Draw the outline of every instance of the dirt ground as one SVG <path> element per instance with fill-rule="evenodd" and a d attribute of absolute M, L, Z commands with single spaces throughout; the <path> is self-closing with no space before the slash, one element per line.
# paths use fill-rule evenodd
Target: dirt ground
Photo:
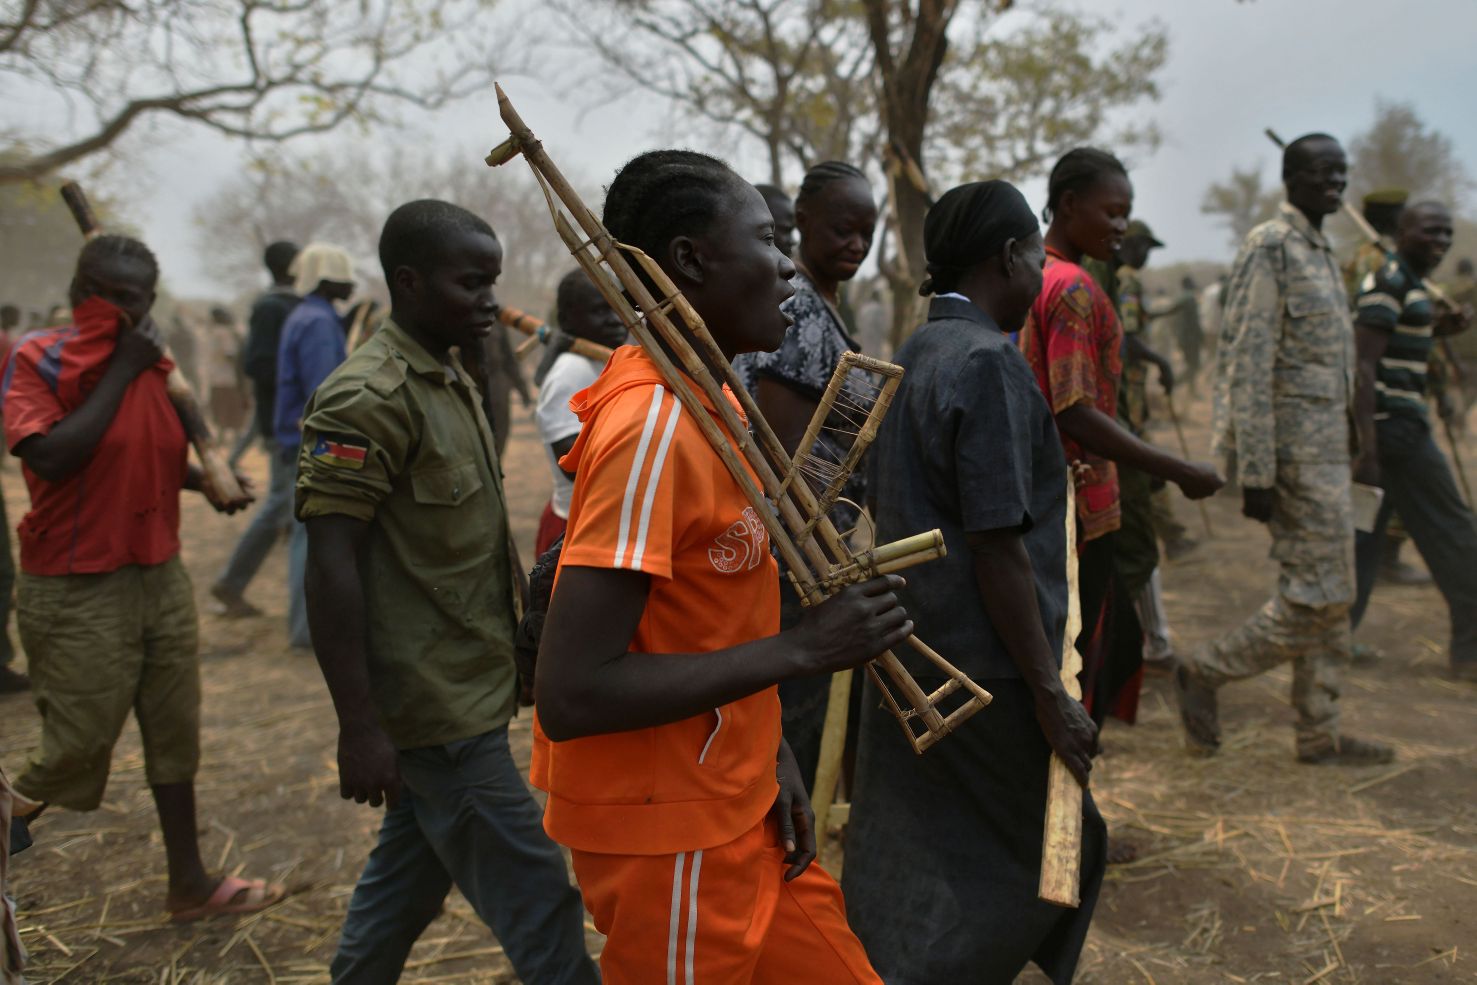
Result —
<path fill-rule="evenodd" d="M 1345 684 L 1346 729 L 1395 742 L 1400 754 L 1394 765 L 1361 769 L 1311 768 L 1294 764 L 1286 670 L 1225 690 L 1222 704 L 1228 741 L 1215 760 L 1193 760 L 1184 753 L 1165 681 L 1150 680 L 1137 727 L 1109 726 L 1093 787 L 1113 830 L 1141 846 L 1137 862 L 1110 870 L 1079 975 L 1079 983 L 1433 983 L 1477 980 L 1477 701 L 1477 688 L 1444 679 L 1445 609 L 1434 587 L 1381 587 L 1361 637 L 1386 652 L 1378 666 L 1353 671 Z M 247 519 L 218 517 L 192 496 L 185 510 L 185 555 L 200 601 L 204 683 L 204 763 L 198 782 L 203 846 L 212 867 L 288 883 L 289 899 L 262 915 L 177 927 L 162 921 L 163 857 L 133 724 L 118 746 L 105 804 L 93 814 L 50 813 L 35 825 L 36 848 L 13 859 L 13 884 L 34 982 L 273 983 L 324 982 L 347 898 L 374 837 L 379 812 L 340 800 L 335 777 L 335 719 L 315 663 L 285 646 L 284 550 L 273 555 L 248 593 L 267 617 L 231 622 L 209 613 L 206 593 Z M 1236 500 L 1227 495 L 1208 504 L 1215 537 L 1164 573 L 1169 614 L 1182 649 L 1227 631 L 1260 605 L 1272 584 L 1264 531 L 1239 517 Z M 405 981 L 459 983 L 514 982 L 496 941 L 455 894 L 412 954 Z M 520 543 L 526 554 L 547 489 L 546 465 L 528 420 L 519 420 L 505 466 Z M 0 758 L 13 776 L 37 737 L 38 719 L 28 696 L 0 698 Z M 1204 454 L 1208 408 L 1200 401 L 1186 416 L 1191 445 Z M 12 464 L 2 477 L 13 520 L 25 509 L 20 477 Z M 1176 512 L 1198 537 L 1205 535 L 1195 507 L 1179 499 Z M 526 765 L 529 719 L 513 722 L 514 746 Z M 265 459 L 253 454 L 246 464 L 264 482 Z"/>

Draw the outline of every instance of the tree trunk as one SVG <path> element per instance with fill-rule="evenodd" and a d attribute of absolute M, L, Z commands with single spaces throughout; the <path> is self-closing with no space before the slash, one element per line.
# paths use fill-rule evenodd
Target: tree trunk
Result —
<path fill-rule="evenodd" d="M 931 202 L 923 157 L 930 94 L 947 50 L 947 28 L 957 9 L 957 0 L 917 0 L 917 10 L 911 9 L 912 0 L 864 0 L 881 86 L 881 108 L 886 140 L 884 159 L 889 178 L 897 261 L 888 277 L 893 290 L 893 322 L 891 335 L 894 346 L 899 345 L 917 324 L 922 308 L 916 291 L 926 273 L 923 249 L 923 221 Z M 908 28 L 901 33 L 905 49 L 893 51 L 894 21 Z"/>

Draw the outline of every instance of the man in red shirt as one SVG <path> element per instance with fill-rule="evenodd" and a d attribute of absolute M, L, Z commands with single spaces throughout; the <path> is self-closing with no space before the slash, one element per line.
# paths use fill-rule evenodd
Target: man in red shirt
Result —
<path fill-rule="evenodd" d="M 182 488 L 201 489 L 200 472 L 188 464 L 186 436 L 165 385 L 173 363 L 166 358 L 159 329 L 149 316 L 159 270 L 147 246 L 122 236 L 101 236 L 83 247 L 71 288 L 72 324 L 31 333 L 18 343 L 1 382 L 7 447 L 21 460 L 32 506 L 19 526 L 21 573 L 18 596 L 18 623 L 42 720 L 41 743 L 14 787 L 24 800 L 16 814 L 28 818 L 49 804 L 87 812 L 101 804 L 113 747 L 131 708 L 140 726 L 147 775 L 159 814 L 169 873 L 167 907 L 175 921 L 259 909 L 281 898 L 283 890 L 260 881 L 208 876 L 198 848 L 193 780 L 198 766 L 200 694 L 196 615 L 191 584 L 179 558 L 179 495 Z"/>

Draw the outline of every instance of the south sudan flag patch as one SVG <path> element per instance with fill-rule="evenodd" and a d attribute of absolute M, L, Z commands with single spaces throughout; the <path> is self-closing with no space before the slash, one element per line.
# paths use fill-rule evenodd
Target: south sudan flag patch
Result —
<path fill-rule="evenodd" d="M 333 467 L 354 470 L 362 470 L 368 452 L 369 444 L 367 440 L 358 436 L 339 434 L 321 434 L 318 438 L 311 453 L 313 460 Z"/>

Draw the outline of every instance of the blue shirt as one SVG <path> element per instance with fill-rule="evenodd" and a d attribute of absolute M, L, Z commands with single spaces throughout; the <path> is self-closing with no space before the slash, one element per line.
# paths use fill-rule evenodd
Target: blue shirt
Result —
<path fill-rule="evenodd" d="M 274 437 L 282 449 L 295 449 L 301 444 L 301 421 L 307 401 L 317 388 L 346 357 L 345 335 L 341 320 L 330 302 L 319 295 L 310 294 L 297 304 L 283 324 L 277 359 L 277 383 L 274 420 Z"/>

